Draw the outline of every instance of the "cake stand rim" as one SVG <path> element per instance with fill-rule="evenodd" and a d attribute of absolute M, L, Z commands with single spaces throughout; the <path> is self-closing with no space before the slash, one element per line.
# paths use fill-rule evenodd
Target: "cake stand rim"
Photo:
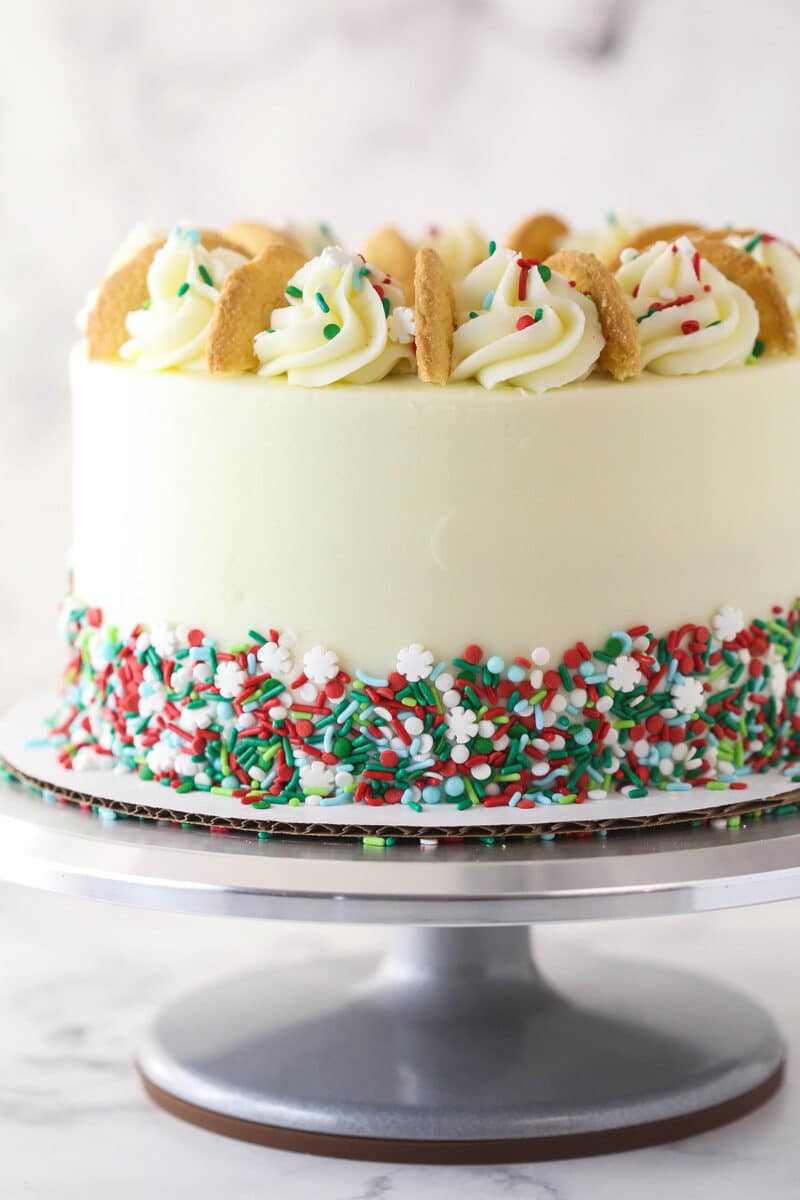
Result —
<path fill-rule="evenodd" d="M 325 922 L 438 925 L 499 925 L 676 914 L 762 903 L 800 897 L 800 818 L 760 822 L 733 830 L 643 831 L 634 836 L 562 841 L 448 845 L 425 852 L 414 842 L 376 851 L 357 841 L 289 838 L 261 841 L 248 834 L 209 835 L 204 830 L 164 828 L 164 822 L 103 821 L 70 805 L 34 803 L 31 795 L 8 783 L 0 787 L 0 878 L 49 890 L 174 911 Z"/>

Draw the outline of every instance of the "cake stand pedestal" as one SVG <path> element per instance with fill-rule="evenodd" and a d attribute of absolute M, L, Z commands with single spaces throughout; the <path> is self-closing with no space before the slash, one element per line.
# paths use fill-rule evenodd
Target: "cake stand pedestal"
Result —
<path fill-rule="evenodd" d="M 542 975 L 530 953 L 528 923 L 688 912 L 788 898 L 800 894 L 800 819 L 774 818 L 731 830 L 662 831 L 631 836 L 482 845 L 444 845 L 427 852 L 412 844 L 376 850 L 351 842 L 219 836 L 146 822 L 102 821 L 67 806 L 41 804 L 18 788 L 0 788 L 0 877 L 79 895 L 194 913 L 392 925 L 381 962 L 331 957 L 309 965 L 265 967 L 245 977 L 214 983 L 158 1013 L 138 1055 L 137 1066 L 152 1098 L 174 1114 L 216 1132 L 277 1147 L 365 1159 L 428 1162 L 528 1161 L 617 1151 L 695 1134 L 745 1114 L 767 1099 L 780 1084 L 784 1054 L 781 1038 L 771 1018 L 755 1002 L 717 982 L 670 969 L 609 958 L 555 959 Z"/>

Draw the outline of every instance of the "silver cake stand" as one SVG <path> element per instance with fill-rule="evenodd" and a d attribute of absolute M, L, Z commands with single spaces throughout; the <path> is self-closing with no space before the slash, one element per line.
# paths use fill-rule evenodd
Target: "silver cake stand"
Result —
<path fill-rule="evenodd" d="M 245 834 L 214 835 L 153 822 L 103 821 L 69 806 L 44 804 L 18 786 L 0 785 L 0 878 L 66 893 L 174 911 L 286 920 L 388 925 L 386 953 L 378 963 L 335 956 L 297 967 L 264 966 L 243 977 L 214 982 L 157 1014 L 136 1061 L 148 1093 L 167 1110 L 206 1129 L 272 1146 L 355 1158 L 431 1162 L 525 1161 L 617 1151 L 699 1133 L 753 1110 L 778 1088 L 783 1070 L 784 1044 L 770 1016 L 750 999 L 711 979 L 643 963 L 600 957 L 558 960 L 545 979 L 530 952 L 530 923 L 675 914 L 770 902 L 800 895 L 800 817 L 767 818 L 732 829 L 669 830 L 596 838 L 439 846 L 425 851 L 416 843 L 381 849 L 343 840 L 277 839 L 264 842 Z"/>

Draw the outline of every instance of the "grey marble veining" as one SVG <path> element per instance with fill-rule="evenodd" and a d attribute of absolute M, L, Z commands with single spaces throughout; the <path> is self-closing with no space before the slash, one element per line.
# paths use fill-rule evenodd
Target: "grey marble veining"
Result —
<path fill-rule="evenodd" d="M 676 1144 L 621 1156 L 549 1164 L 429 1168 L 323 1160 L 266 1150 L 217 1138 L 173 1120 L 147 1102 L 131 1070 L 131 1053 L 153 1007 L 209 979 L 269 961 L 297 961 L 322 952 L 376 946 L 380 931 L 271 924 L 151 913 L 0 887 L 0 1195 L 11 1200 L 85 1200 L 112 1195 L 117 1200 L 164 1196 L 176 1200 L 254 1200 L 268 1194 L 286 1200 L 448 1200 L 484 1200 L 488 1196 L 548 1200 L 639 1200 L 646 1193 L 658 1200 L 751 1200 L 757 1193 L 779 1200 L 794 1198 L 800 1158 L 795 1132 L 800 1110 L 799 1076 L 791 1057 L 787 1089 L 762 1110 L 728 1128 Z M 546 969 L 548 949 L 565 942 L 578 954 L 591 944 L 713 973 L 761 998 L 777 1016 L 796 1053 L 800 1045 L 800 965 L 792 951 L 798 907 L 788 904 L 766 909 L 540 931 L 539 942 Z"/>

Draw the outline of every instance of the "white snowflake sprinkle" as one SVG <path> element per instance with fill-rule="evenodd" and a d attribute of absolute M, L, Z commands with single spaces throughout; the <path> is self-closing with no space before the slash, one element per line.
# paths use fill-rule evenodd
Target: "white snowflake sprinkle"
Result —
<path fill-rule="evenodd" d="M 387 319 L 387 329 L 390 340 L 402 345 L 410 344 L 414 339 L 416 335 L 414 308 L 398 305 L 390 313 Z"/>
<path fill-rule="evenodd" d="M 173 671 L 170 680 L 170 686 L 173 691 L 183 691 L 187 686 L 191 684 L 193 676 L 192 667 L 188 661 L 183 661 Z"/>
<path fill-rule="evenodd" d="M 608 681 L 610 686 L 618 692 L 629 693 L 642 681 L 642 674 L 638 662 L 629 656 L 620 654 L 608 667 Z"/>
<path fill-rule="evenodd" d="M 173 657 L 176 647 L 176 638 L 174 629 L 170 628 L 167 624 L 161 622 L 154 625 L 150 632 L 150 643 L 157 653 L 162 658 L 169 658 Z"/>
<path fill-rule="evenodd" d="M 744 614 L 740 608 L 730 605 L 723 605 L 712 619 L 713 631 L 720 642 L 726 642 L 734 640 L 745 627 Z"/>
<path fill-rule="evenodd" d="M 320 760 L 313 760 L 302 766 L 299 775 L 301 788 L 305 791 L 312 789 L 319 790 L 327 794 L 332 790 L 335 778 L 335 772 Z"/>
<path fill-rule="evenodd" d="M 264 671 L 279 678 L 286 678 L 293 672 L 294 666 L 292 657 L 287 646 L 280 641 L 268 641 L 261 645 L 256 654 L 257 659 Z"/>
<path fill-rule="evenodd" d="M 182 709 L 179 719 L 180 726 L 188 732 L 193 733 L 200 729 L 206 728 L 211 724 L 214 714 L 211 706 L 206 704 L 195 707 Z"/>
<path fill-rule="evenodd" d="M 674 708 L 681 714 L 690 714 L 698 710 L 705 702 L 705 692 L 701 682 L 692 678 L 687 678 L 681 682 L 674 684 L 671 690 L 671 696 Z"/>
<path fill-rule="evenodd" d="M 246 678 L 246 672 L 233 660 L 226 660 L 219 663 L 214 678 L 214 685 L 223 698 L 232 699 L 239 695 Z"/>
<path fill-rule="evenodd" d="M 401 649 L 398 653 L 396 664 L 398 673 L 402 675 L 410 682 L 418 682 L 428 677 L 433 667 L 434 659 L 432 653 L 419 644 L 415 643 Z"/>
<path fill-rule="evenodd" d="M 317 685 L 323 686 L 335 678 L 339 671 L 339 662 L 336 653 L 319 645 L 311 648 L 303 655 L 303 669 L 308 680 Z"/>
<path fill-rule="evenodd" d="M 478 723 L 472 711 L 459 706 L 451 709 L 447 712 L 445 718 L 447 725 L 447 734 L 449 738 L 459 744 L 464 744 L 477 736 L 478 732 Z"/>
<path fill-rule="evenodd" d="M 147 766 L 156 775 L 172 770 L 179 751 L 162 742 L 157 742 L 149 751 L 146 757 Z"/>

